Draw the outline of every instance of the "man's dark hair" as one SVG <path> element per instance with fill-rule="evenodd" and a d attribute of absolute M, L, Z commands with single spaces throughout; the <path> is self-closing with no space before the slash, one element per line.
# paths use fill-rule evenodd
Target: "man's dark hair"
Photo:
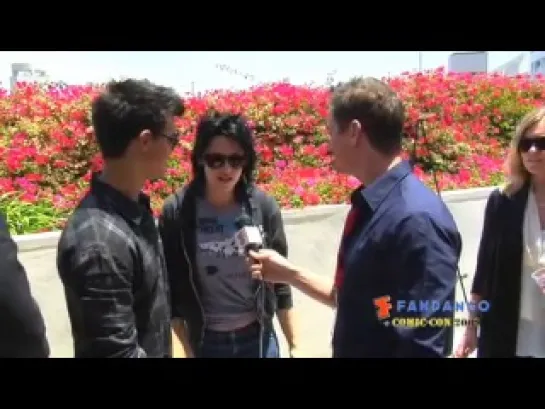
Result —
<path fill-rule="evenodd" d="M 128 79 L 121 81 L 113 81 L 107 84 L 106 89 L 92 102 L 92 122 L 97 141 L 104 158 L 118 158 L 122 156 L 131 142 L 144 130 L 149 129 L 154 136 L 159 137 L 166 127 L 166 121 L 169 116 L 182 116 L 184 112 L 184 105 L 182 99 L 173 89 L 154 84 L 147 80 Z"/>
<path fill-rule="evenodd" d="M 385 83 L 374 78 L 355 78 L 334 88 L 331 101 L 332 115 L 341 132 L 346 130 L 351 121 L 358 120 L 366 133 L 372 146 L 381 153 L 389 155 L 399 152 L 402 145 L 402 137 L 405 118 L 405 110 L 402 102 L 394 91 Z"/>
<path fill-rule="evenodd" d="M 253 133 L 246 121 L 241 115 L 229 113 L 221 113 L 217 111 L 210 111 L 201 118 L 197 126 L 194 147 L 191 156 L 192 169 L 196 180 L 204 181 L 204 174 L 200 162 L 209 145 L 216 136 L 222 135 L 229 138 L 238 143 L 244 152 L 246 160 L 240 183 L 250 184 L 253 183 L 257 157 L 254 142 Z"/>

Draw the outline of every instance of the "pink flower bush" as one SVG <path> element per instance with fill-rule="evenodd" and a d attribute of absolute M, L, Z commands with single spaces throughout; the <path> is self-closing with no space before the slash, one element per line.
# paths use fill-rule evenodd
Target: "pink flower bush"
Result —
<path fill-rule="evenodd" d="M 13 94 L 0 90 L 0 211 L 6 213 L 13 232 L 22 233 L 59 229 L 88 186 L 91 172 L 101 168 L 102 162 L 90 129 L 90 103 L 100 86 L 43 87 L 21 83 Z M 431 172 L 436 171 L 441 189 L 456 189 L 497 184 L 502 181 L 501 171 L 506 149 L 517 121 L 529 110 L 545 102 L 545 82 L 542 78 L 506 77 L 495 75 L 447 75 L 441 70 L 416 74 L 406 74 L 387 80 L 405 101 L 407 112 L 405 158 L 413 151 L 412 141 L 419 118 L 425 116 L 426 138 L 419 141 L 416 150 L 420 160 L 414 172 L 427 183 L 432 183 Z M 260 161 L 257 180 L 262 187 L 273 194 L 284 208 L 345 202 L 358 181 L 332 171 L 326 126 L 329 93 L 328 89 L 296 86 L 284 83 L 262 85 L 242 92 L 215 91 L 187 100 L 187 115 L 176 123 L 183 135 L 181 144 L 173 152 L 165 180 L 147 183 L 146 190 L 151 196 L 155 211 L 159 211 L 164 198 L 191 178 L 189 157 L 197 119 L 210 108 L 240 112 L 248 118 L 255 132 Z"/>

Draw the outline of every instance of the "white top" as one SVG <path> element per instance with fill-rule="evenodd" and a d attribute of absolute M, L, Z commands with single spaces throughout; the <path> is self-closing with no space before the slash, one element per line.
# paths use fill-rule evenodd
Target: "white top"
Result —
<path fill-rule="evenodd" d="M 535 265 L 531 266 L 532 264 L 528 258 L 525 251 L 522 266 L 521 292 L 520 313 L 516 356 L 527 356 L 545 358 L 545 295 L 531 276 L 535 269 Z M 540 242 L 538 245 L 541 250 L 540 258 L 545 257 L 545 230 L 543 230 L 539 238 Z"/>

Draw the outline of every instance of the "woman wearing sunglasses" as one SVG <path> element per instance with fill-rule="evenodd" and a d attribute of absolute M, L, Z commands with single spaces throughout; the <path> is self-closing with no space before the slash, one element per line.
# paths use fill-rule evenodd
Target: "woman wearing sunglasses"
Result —
<path fill-rule="evenodd" d="M 270 247 L 285 255 L 287 251 L 287 244 L 280 210 L 275 200 L 255 186 L 253 181 L 257 158 L 251 130 L 241 116 L 212 112 L 201 119 L 197 127 L 194 148 L 191 159 L 194 176 L 193 180 L 166 201 L 159 225 L 170 278 L 173 320 L 173 329 L 182 347 L 175 355 L 192 357 L 271 358 L 279 357 L 279 348 L 272 321 L 275 312 L 290 347 L 295 353 L 296 347 L 293 320 L 292 297 L 290 286 L 283 284 L 271 286 L 251 278 L 245 253 L 233 237 L 240 228 L 240 219 L 244 218 L 261 231 L 265 246 Z"/>
<path fill-rule="evenodd" d="M 459 357 L 466 357 L 478 348 L 477 357 L 545 357 L 545 107 L 528 113 L 517 127 L 507 159 L 508 183 L 504 189 L 493 191 L 486 206 L 484 223 L 472 291 L 472 299 L 475 303 L 486 301 L 490 306 L 488 311 L 481 313 L 479 333 L 477 326 L 467 327 L 455 354 Z"/>

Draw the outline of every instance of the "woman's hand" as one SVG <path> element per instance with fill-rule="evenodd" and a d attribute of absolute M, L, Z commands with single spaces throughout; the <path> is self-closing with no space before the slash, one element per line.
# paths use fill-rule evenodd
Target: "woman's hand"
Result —
<path fill-rule="evenodd" d="M 477 335 L 477 327 L 469 325 L 465 330 L 462 339 L 455 352 L 454 357 L 457 358 L 467 358 L 470 354 L 474 352 L 477 347 L 478 336 Z"/>
<path fill-rule="evenodd" d="M 290 349 L 290 358 L 308 358 L 311 356 L 307 356 L 304 351 L 295 346 Z"/>

